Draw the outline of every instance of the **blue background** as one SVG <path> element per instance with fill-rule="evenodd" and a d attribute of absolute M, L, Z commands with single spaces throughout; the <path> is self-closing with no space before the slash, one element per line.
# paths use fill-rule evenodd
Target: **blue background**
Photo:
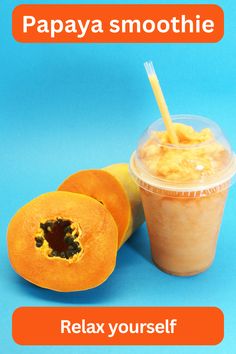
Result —
<path fill-rule="evenodd" d="M 79 169 L 98 168 L 116 162 L 127 161 L 136 144 L 138 138 L 146 126 L 156 119 L 159 115 L 143 66 L 145 60 L 150 59 L 154 61 L 171 113 L 188 113 L 205 115 L 215 120 L 220 124 L 236 151 L 235 117 L 236 81 L 235 59 L 236 55 L 235 24 L 236 3 L 232 0 L 218 1 L 225 11 L 225 35 L 223 40 L 216 44 L 112 44 L 103 45 L 71 44 L 21 44 L 14 41 L 11 32 L 11 14 L 14 7 L 21 2 L 1 0 L 0 10 L 0 156 L 1 160 L 0 177 L 1 194 L 0 217 L 1 238 L 0 243 L 1 260 L 0 269 L 0 351 L 12 353 L 89 353 L 118 353 L 122 350 L 126 353 L 179 353 L 224 354 L 233 353 L 235 348 L 236 309 L 235 304 L 236 290 L 235 231 L 236 187 L 231 189 L 225 213 L 215 263 L 206 273 L 188 278 L 178 278 L 161 273 L 151 262 L 147 232 L 145 224 L 119 252 L 116 270 L 105 284 L 96 289 L 80 293 L 59 294 L 38 288 L 26 282 L 15 274 L 11 268 L 7 257 L 6 236 L 7 224 L 17 209 L 34 197 L 47 191 L 55 190 L 65 177 Z M 11 318 L 13 310 L 20 306 L 61 306 L 93 305 L 196 306 L 219 306 L 225 313 L 225 340 L 216 347 L 60 347 L 22 347 L 14 343 L 11 336 Z M 210 3 L 201 0 L 196 3 Z"/>

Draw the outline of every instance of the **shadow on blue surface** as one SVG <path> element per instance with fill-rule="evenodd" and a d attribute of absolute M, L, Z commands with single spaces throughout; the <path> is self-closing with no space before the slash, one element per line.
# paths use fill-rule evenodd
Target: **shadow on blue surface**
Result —
<path fill-rule="evenodd" d="M 128 241 L 127 243 L 128 247 L 130 247 L 137 253 L 143 257 L 143 258 L 151 263 L 152 263 L 151 253 L 148 238 L 146 226 L 146 224 L 144 224 L 138 229 Z"/>
<path fill-rule="evenodd" d="M 28 282 L 16 274 L 12 273 L 13 282 L 17 283 L 18 291 L 23 292 L 27 292 L 27 295 L 31 297 L 40 299 L 49 302 L 71 304 L 96 304 L 105 303 L 110 297 L 114 297 L 114 293 L 113 290 L 111 276 L 108 281 L 96 288 L 84 291 L 62 293 L 53 291 L 47 289 L 43 289 L 39 287 Z"/>

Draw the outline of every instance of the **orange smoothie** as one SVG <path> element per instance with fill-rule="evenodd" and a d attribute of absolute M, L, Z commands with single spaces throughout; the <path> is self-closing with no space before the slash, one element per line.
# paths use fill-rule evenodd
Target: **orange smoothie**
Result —
<path fill-rule="evenodd" d="M 153 261 L 159 268 L 168 273 L 185 276 L 197 274 L 207 269 L 214 259 L 217 241 L 229 185 L 235 166 L 235 159 L 228 144 L 219 128 L 209 120 L 198 117 L 173 117 L 175 131 L 178 138 L 178 145 L 171 145 L 168 134 L 158 122 L 149 128 L 139 145 L 131 160 L 131 172 L 139 185 L 149 234 Z"/>
<path fill-rule="evenodd" d="M 159 268 L 168 273 L 179 275 L 192 275 L 205 271 L 211 264 L 215 255 L 216 245 L 225 203 L 227 191 L 217 192 L 205 197 L 193 198 L 174 198 L 148 192 L 141 188 L 141 193 L 150 240 L 153 260 Z"/>

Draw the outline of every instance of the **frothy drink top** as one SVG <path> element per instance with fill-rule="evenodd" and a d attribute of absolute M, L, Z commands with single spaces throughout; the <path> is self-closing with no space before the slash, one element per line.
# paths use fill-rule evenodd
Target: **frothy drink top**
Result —
<path fill-rule="evenodd" d="M 217 140 L 210 128 L 204 128 L 198 131 L 189 125 L 181 123 L 174 123 L 174 128 L 176 132 L 179 142 L 178 146 L 171 145 L 167 131 L 151 131 L 148 140 L 139 146 L 138 151 L 139 158 L 150 174 L 160 179 L 171 181 L 179 181 L 183 182 L 198 181 L 208 176 L 212 176 L 218 172 L 225 169 L 229 160 L 229 150 Z"/>

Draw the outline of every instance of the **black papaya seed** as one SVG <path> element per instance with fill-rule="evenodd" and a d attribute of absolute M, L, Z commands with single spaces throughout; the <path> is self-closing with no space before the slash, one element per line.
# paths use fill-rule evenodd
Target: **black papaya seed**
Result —
<path fill-rule="evenodd" d="M 80 244 L 78 242 L 74 242 L 73 246 L 75 250 L 81 249 Z"/>
<path fill-rule="evenodd" d="M 64 239 L 65 243 L 68 243 L 66 244 L 71 245 L 74 241 L 72 237 L 70 236 L 66 236 Z"/>
<path fill-rule="evenodd" d="M 43 245 L 44 239 L 41 237 L 36 237 L 35 239 L 36 243 L 36 247 L 41 247 Z"/>
<path fill-rule="evenodd" d="M 71 258 L 69 257 L 73 256 L 73 251 L 69 250 L 66 252 L 66 253 L 67 258 Z"/>
<path fill-rule="evenodd" d="M 65 252 L 61 252 L 60 255 L 61 258 L 65 258 L 66 257 Z"/>
<path fill-rule="evenodd" d="M 72 231 L 72 228 L 70 226 L 66 226 L 64 230 L 65 233 L 70 233 L 71 235 Z"/>
<path fill-rule="evenodd" d="M 40 224 L 40 228 L 45 231 L 46 231 L 46 227 L 45 224 L 41 223 Z"/>

